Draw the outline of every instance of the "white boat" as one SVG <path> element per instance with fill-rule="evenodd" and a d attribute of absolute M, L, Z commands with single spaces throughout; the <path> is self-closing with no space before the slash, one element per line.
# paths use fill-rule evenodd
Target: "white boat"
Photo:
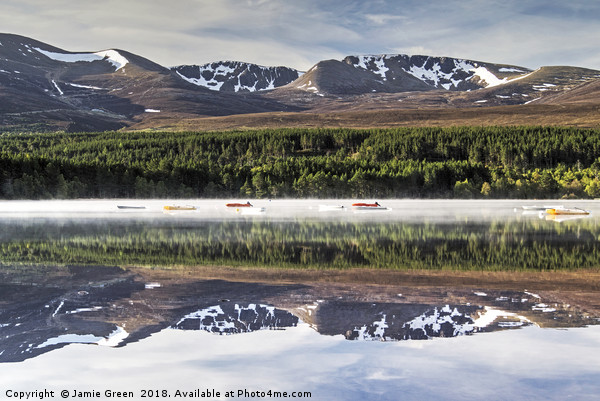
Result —
<path fill-rule="evenodd" d="M 562 208 L 565 206 L 559 205 L 542 205 L 544 206 L 536 205 L 523 205 L 522 208 L 525 211 L 544 211 L 549 209 Z"/>
<path fill-rule="evenodd" d="M 341 205 L 319 205 L 319 209 L 317 209 L 321 212 L 330 211 L 346 211 L 347 209 L 345 206 Z"/>
<path fill-rule="evenodd" d="M 262 214 L 266 212 L 266 208 L 264 207 L 245 207 L 237 209 L 236 208 L 236 212 L 240 213 L 242 215 L 258 215 Z"/>
<path fill-rule="evenodd" d="M 543 206 L 535 205 L 523 205 L 522 208 L 525 211 L 543 211 L 547 209 Z"/>

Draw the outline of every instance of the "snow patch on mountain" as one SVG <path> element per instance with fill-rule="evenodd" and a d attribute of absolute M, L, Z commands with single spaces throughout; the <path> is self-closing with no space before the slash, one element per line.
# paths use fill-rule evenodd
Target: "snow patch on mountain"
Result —
<path fill-rule="evenodd" d="M 251 92 L 271 90 L 289 83 L 298 78 L 302 73 L 296 70 L 285 67 L 267 67 L 249 63 L 233 61 L 221 61 L 198 66 L 199 65 L 178 66 L 172 68 L 181 78 L 195 85 L 200 86 L 216 91 Z"/>
<path fill-rule="evenodd" d="M 400 70 L 413 76 L 431 86 L 448 90 L 458 90 L 460 85 L 462 90 L 469 89 L 477 89 L 477 87 L 491 87 L 500 85 L 508 82 L 515 77 L 509 77 L 499 78 L 495 73 L 491 71 L 487 64 L 463 59 L 457 59 L 445 57 L 413 56 L 398 54 L 400 55 L 376 55 L 350 56 L 346 58 L 356 68 L 364 69 L 382 77 L 384 81 L 390 81 L 397 78 L 395 74 Z M 503 67 L 497 69 L 498 73 L 509 74 L 524 74 L 529 72 L 519 68 Z"/>
<path fill-rule="evenodd" d="M 97 86 L 84 85 L 72 83 L 65 83 L 68 85 L 77 88 L 85 89 L 100 90 L 105 90 L 104 88 L 96 87 Z"/>
<path fill-rule="evenodd" d="M 521 73 L 525 73 L 527 72 L 517 68 L 506 68 L 502 67 L 504 68 L 499 68 L 498 72 L 514 72 Z"/>
<path fill-rule="evenodd" d="M 61 96 L 64 95 L 64 92 L 63 92 L 55 81 L 56 80 L 52 80 L 52 83 L 57 90 Z"/>
<path fill-rule="evenodd" d="M 494 87 L 508 82 L 507 78 L 500 79 L 486 68 L 484 67 L 476 67 L 471 70 L 474 74 L 472 78 L 479 77 L 481 81 L 485 82 L 485 87 Z"/>
<path fill-rule="evenodd" d="M 390 69 L 385 65 L 385 61 L 386 55 L 378 56 L 374 56 L 364 55 L 362 56 L 356 56 L 359 60 L 357 64 L 353 65 L 356 67 L 371 71 L 376 74 L 381 76 L 384 81 L 387 80 L 386 73 Z M 376 68 L 370 68 L 367 64 L 373 62 Z"/>
<path fill-rule="evenodd" d="M 219 91 L 224 82 L 224 81 L 219 82 L 213 77 L 209 80 L 205 79 L 202 75 L 202 71 L 200 68 L 200 78 L 192 78 L 185 76 L 178 71 L 175 72 L 183 79 L 195 85 L 205 87 L 212 90 Z"/>
<path fill-rule="evenodd" d="M 108 61 L 114 66 L 117 71 L 130 62 L 118 52 L 115 50 L 108 50 L 92 53 L 60 53 L 47 51 L 33 47 L 33 49 L 51 59 L 57 61 L 72 63 L 79 62 Z"/>
<path fill-rule="evenodd" d="M 425 68 L 425 64 L 422 66 L 412 66 L 407 72 L 419 79 L 426 81 L 432 81 L 436 87 L 440 87 L 440 80 L 446 80 L 452 82 L 450 83 L 441 84 L 447 91 L 452 86 L 456 87 L 463 81 L 459 79 L 454 79 L 456 73 L 461 71 L 463 72 L 472 70 L 474 66 L 465 62 L 464 60 L 454 60 L 455 67 L 451 72 L 445 73 L 441 70 L 440 64 L 436 62 L 430 69 Z"/>

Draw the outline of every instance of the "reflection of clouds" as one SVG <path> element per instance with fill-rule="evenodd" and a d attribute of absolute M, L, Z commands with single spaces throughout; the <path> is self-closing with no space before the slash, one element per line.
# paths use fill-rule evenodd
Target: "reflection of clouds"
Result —
<path fill-rule="evenodd" d="M 364 378 L 367 380 L 378 380 L 382 381 L 399 380 L 406 379 L 407 377 L 403 375 L 397 375 L 398 371 L 393 373 L 385 370 L 377 370 L 373 372 L 371 372 Z"/>
<path fill-rule="evenodd" d="M 18 364 L 0 364 L 0 373 L 6 388 L 25 387 L 34 384 L 57 390 L 65 384 L 78 383 L 78 388 L 91 389 L 99 386 L 118 387 L 134 391 L 151 385 L 172 390 L 198 385 L 225 391 L 230 388 L 250 388 L 295 391 L 312 391 L 315 400 L 338 399 L 350 400 L 369 399 L 396 400 L 400 391 L 404 399 L 562 399 L 567 393 L 577 400 L 598 392 L 597 378 L 600 373 L 600 326 L 581 329 L 557 330 L 528 327 L 521 330 L 492 333 L 484 336 L 465 336 L 449 339 L 387 343 L 346 341 L 343 336 L 321 336 L 305 324 L 283 331 L 260 331 L 237 336 L 218 336 L 196 331 L 166 330 L 137 343 L 121 348 L 110 348 L 73 345 Z M 477 385 L 462 385 L 466 381 Z M 60 371 L 51 367 L 61 365 Z"/>

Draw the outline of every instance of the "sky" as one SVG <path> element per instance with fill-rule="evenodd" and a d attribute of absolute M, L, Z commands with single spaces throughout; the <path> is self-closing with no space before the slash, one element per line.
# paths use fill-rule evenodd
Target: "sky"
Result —
<path fill-rule="evenodd" d="M 115 48 L 130 51 L 167 67 L 186 64 L 202 64 L 223 60 L 245 61 L 267 66 L 283 65 L 305 71 L 321 60 L 334 59 L 340 60 L 349 55 L 380 54 L 420 54 L 434 56 L 446 56 L 535 68 L 548 65 L 568 65 L 600 69 L 600 2 L 585 0 L 257 0 L 2 0 L 0 7 L 0 31 L 27 36 L 69 51 L 96 51 Z"/>

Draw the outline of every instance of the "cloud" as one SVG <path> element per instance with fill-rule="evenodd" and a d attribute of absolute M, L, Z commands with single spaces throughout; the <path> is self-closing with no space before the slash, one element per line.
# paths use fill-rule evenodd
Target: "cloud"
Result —
<path fill-rule="evenodd" d="M 584 1 L 533 0 L 526 2 L 514 0 L 432 1 L 404 0 L 400 2 L 388 0 L 333 0 L 325 2 L 314 0 L 295 1 L 286 0 L 179 0 L 172 2 L 153 0 L 56 0 L 51 2 L 39 0 L 5 0 L 0 5 L 0 25 L 5 31 L 29 36 L 67 50 L 80 51 L 119 48 L 139 54 L 163 65 L 200 64 L 225 59 L 233 59 L 267 65 L 284 65 L 306 70 L 321 59 L 340 59 L 349 54 L 370 54 L 407 52 L 449 56 L 535 67 L 547 64 L 569 64 L 600 69 L 596 40 L 600 33 L 596 18 L 600 11 L 600 6 Z"/>
<path fill-rule="evenodd" d="M 406 21 L 408 20 L 408 17 L 400 15 L 378 14 L 366 14 L 365 17 L 366 21 L 378 25 L 385 25 L 391 22 Z"/>

